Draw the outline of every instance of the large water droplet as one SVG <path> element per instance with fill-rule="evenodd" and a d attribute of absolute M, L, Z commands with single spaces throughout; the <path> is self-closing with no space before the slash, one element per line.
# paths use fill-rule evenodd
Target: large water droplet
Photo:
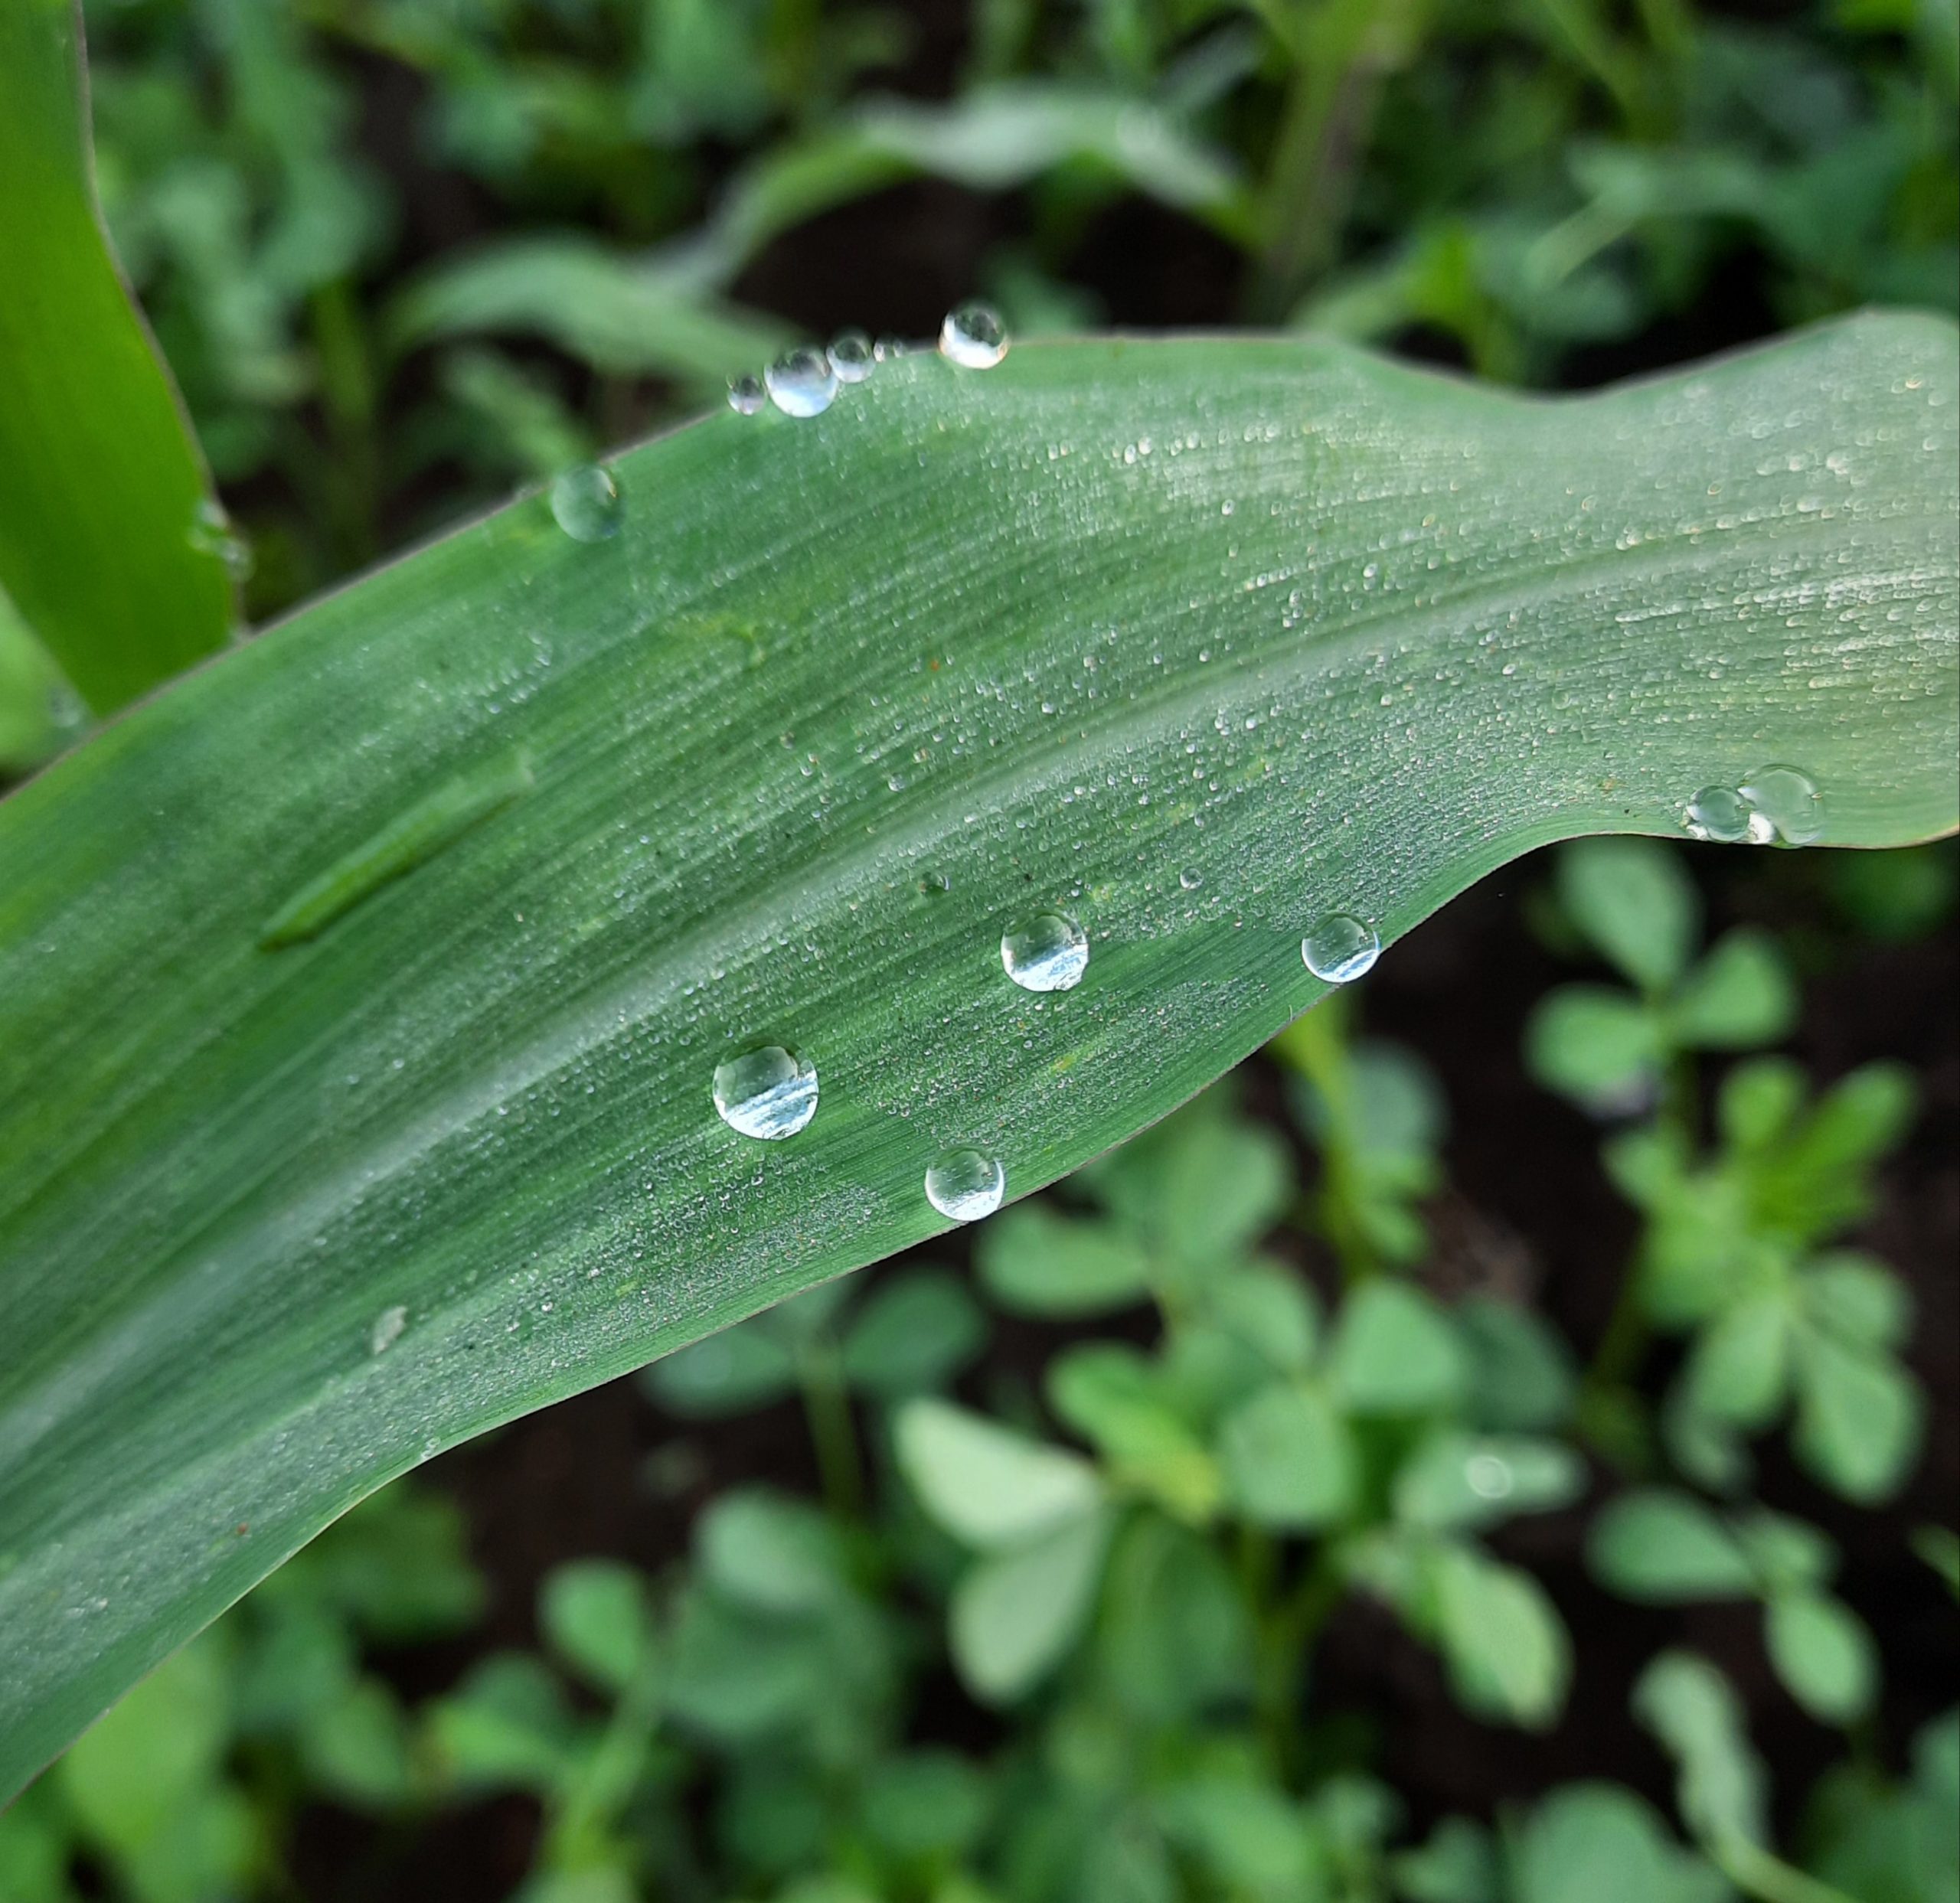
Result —
<path fill-rule="evenodd" d="M 767 393 L 762 379 L 753 374 L 745 374 L 730 378 L 727 387 L 729 405 L 739 415 L 752 416 L 760 413 L 767 400 Z"/>
<path fill-rule="evenodd" d="M 564 471 L 553 483 L 550 499 L 551 512 L 561 529 L 574 540 L 586 543 L 598 543 L 616 534 L 621 525 L 622 507 L 619 489 L 611 473 L 596 465 L 583 465 Z"/>
<path fill-rule="evenodd" d="M 1740 790 L 1742 797 L 1751 802 L 1782 841 L 1794 847 L 1808 844 L 1818 838 L 1824 829 L 1823 801 L 1816 783 L 1799 769 L 1785 765 L 1770 765 L 1755 773 Z"/>
<path fill-rule="evenodd" d="M 1684 817 L 1684 828 L 1691 838 L 1724 844 L 1767 844 L 1775 836 L 1773 824 L 1744 792 L 1732 787 L 1711 785 L 1700 790 L 1690 801 Z"/>
<path fill-rule="evenodd" d="M 1000 1206 L 1004 1193 L 1004 1171 L 1000 1162 L 975 1149 L 964 1148 L 946 1152 L 934 1160 L 925 1173 L 924 1186 L 928 1200 L 940 1214 L 960 1223 L 975 1221 L 990 1215 Z"/>
<path fill-rule="evenodd" d="M 1302 954 L 1305 964 L 1314 975 L 1332 984 L 1344 984 L 1358 980 L 1373 968 L 1380 954 L 1380 938 L 1373 927 L 1351 914 L 1335 912 L 1321 919 L 1302 939 Z"/>
<path fill-rule="evenodd" d="M 948 313 L 943 321 L 939 340 L 939 351 L 950 361 L 967 369 L 986 369 L 998 364 L 1007 352 L 1008 341 L 1005 327 L 998 312 L 984 302 L 968 302 Z"/>
<path fill-rule="evenodd" d="M 864 331 L 852 328 L 840 334 L 829 345 L 827 354 L 829 364 L 841 383 L 854 384 L 865 380 L 872 373 L 875 361 L 873 343 Z"/>
<path fill-rule="evenodd" d="M 207 497 L 198 501 L 187 537 L 191 547 L 199 553 L 217 557 L 224 564 L 234 582 L 242 582 L 248 577 L 254 564 L 250 544 L 237 530 L 222 504 Z"/>
<path fill-rule="evenodd" d="M 818 1107 L 818 1084 L 815 1066 L 792 1051 L 778 1045 L 764 1045 L 729 1059 L 717 1066 L 712 1080 L 714 1107 L 725 1123 L 743 1135 L 766 1141 L 777 1141 L 795 1135 L 808 1124 Z"/>
<path fill-rule="evenodd" d="M 1007 974 L 1016 984 L 1029 991 L 1043 993 L 1070 990 L 1080 981 L 1089 960 L 1089 948 L 1086 935 L 1075 921 L 1058 913 L 1043 912 L 1020 921 L 1002 935 L 1000 955 Z"/>
<path fill-rule="evenodd" d="M 837 393 L 839 379 L 824 352 L 807 346 L 791 349 L 769 364 L 764 376 L 769 396 L 779 410 L 792 417 L 813 417 L 828 408 Z"/>
<path fill-rule="evenodd" d="M 1198 889 L 1204 885 L 1204 874 L 1200 869 L 1193 867 L 1184 869 L 1179 874 L 1179 884 L 1183 889 L 1188 891 Z"/>
<path fill-rule="evenodd" d="M 400 1337 L 406 1329 L 409 1311 L 404 1306 L 397 1305 L 384 1309 L 372 1325 L 370 1333 L 370 1350 L 373 1355 L 378 1356 L 386 1352 Z"/>

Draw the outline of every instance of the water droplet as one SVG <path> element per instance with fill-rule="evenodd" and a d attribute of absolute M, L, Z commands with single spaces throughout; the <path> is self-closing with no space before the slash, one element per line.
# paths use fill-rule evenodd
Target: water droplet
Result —
<path fill-rule="evenodd" d="M 741 1134 L 767 1141 L 794 1136 L 808 1124 L 818 1105 L 818 1082 L 814 1066 L 792 1051 L 778 1045 L 763 1045 L 718 1064 L 712 1079 L 714 1107 L 725 1123 Z"/>
<path fill-rule="evenodd" d="M 1755 773 L 1740 790 L 1741 796 L 1752 803 L 1772 827 L 1777 837 L 1788 845 L 1800 846 L 1814 842 L 1824 829 L 1822 797 L 1815 783 L 1800 769 L 1785 765 L 1770 765 Z"/>
<path fill-rule="evenodd" d="M 1031 992 L 1046 993 L 1070 990 L 1081 981 L 1089 961 L 1089 947 L 1086 935 L 1076 922 L 1058 913 L 1043 912 L 1021 921 L 1002 935 L 1000 955 L 1007 974 L 1019 987 Z"/>
<path fill-rule="evenodd" d="M 867 335 L 862 330 L 850 329 L 841 333 L 831 343 L 827 353 L 829 364 L 841 383 L 851 384 L 862 382 L 871 374 L 875 362 L 873 344 Z"/>
<path fill-rule="evenodd" d="M 551 512 L 561 529 L 574 540 L 586 543 L 598 543 L 616 534 L 621 525 L 621 500 L 617 485 L 609 471 L 594 465 L 583 465 L 566 470 L 554 480 L 550 497 Z"/>
<path fill-rule="evenodd" d="M 951 880 L 944 873 L 935 870 L 928 872 L 922 876 L 919 882 L 919 889 L 922 894 L 931 897 L 943 896 L 951 890 Z"/>
<path fill-rule="evenodd" d="M 1373 968 L 1379 956 L 1381 944 L 1374 929 L 1353 915 L 1337 912 L 1325 916 L 1313 926 L 1301 942 L 1303 962 L 1314 975 L 1331 984 L 1344 984 L 1358 980 Z"/>
<path fill-rule="evenodd" d="M 752 416 L 760 413 L 768 398 L 763 380 L 753 374 L 746 374 L 730 378 L 727 387 L 729 406 L 739 415 Z"/>
<path fill-rule="evenodd" d="M 1489 1454 L 1479 1454 L 1472 1456 L 1465 1466 L 1465 1479 L 1472 1492 L 1483 1498 L 1494 1500 L 1505 1498 L 1514 1491 L 1515 1482 L 1511 1464 L 1501 1457 Z"/>
<path fill-rule="evenodd" d="M 198 502 L 186 539 L 195 551 L 217 557 L 224 564 L 234 583 L 244 581 L 250 573 L 254 563 L 249 543 L 237 530 L 227 511 L 217 500 L 206 497 Z"/>
<path fill-rule="evenodd" d="M 769 366 L 764 375 L 768 395 L 779 410 L 795 418 L 814 417 L 828 408 L 837 393 L 839 380 L 828 357 L 820 351 L 806 345 L 789 350 Z"/>
<path fill-rule="evenodd" d="M 1710 785 L 1698 792 L 1690 802 L 1684 818 L 1684 828 L 1692 839 L 1725 844 L 1768 844 L 1775 834 L 1773 824 L 1745 793 L 1731 787 Z"/>
<path fill-rule="evenodd" d="M 998 364 L 1007 352 L 1008 341 L 1005 327 L 998 312 L 985 303 L 971 302 L 962 305 L 947 314 L 942 323 L 939 345 L 941 354 L 953 364 L 970 369 L 986 369 Z"/>
<path fill-rule="evenodd" d="M 1204 873 L 1197 867 L 1187 867 L 1179 873 L 1179 883 L 1181 888 L 1187 891 L 1198 889 L 1204 883 Z"/>
<path fill-rule="evenodd" d="M 902 339 L 890 335 L 880 337 L 873 347 L 873 354 L 875 361 L 880 363 L 893 361 L 907 353 L 910 347 Z"/>
<path fill-rule="evenodd" d="M 408 1317 L 407 1307 L 397 1305 L 387 1307 L 375 1320 L 369 1333 L 371 1353 L 376 1356 L 382 1354 L 399 1339 L 405 1330 Z"/>
<path fill-rule="evenodd" d="M 958 1222 L 975 1222 L 991 1214 L 1000 1206 L 1004 1193 L 1004 1171 L 1000 1162 L 975 1149 L 965 1148 L 945 1152 L 929 1167 L 925 1173 L 924 1185 L 928 1200 L 939 1213 Z"/>

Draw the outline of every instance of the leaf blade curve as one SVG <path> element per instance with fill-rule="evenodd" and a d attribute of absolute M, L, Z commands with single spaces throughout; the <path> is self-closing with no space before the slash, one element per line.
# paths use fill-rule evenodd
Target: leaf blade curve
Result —
<path fill-rule="evenodd" d="M 532 497 L 357 583 L 140 709 L 0 806 L 0 1787 L 17 1783 L 138 1673 L 364 1491 L 433 1451 L 942 1227 L 920 1185 L 938 1151 L 973 1144 L 1005 1163 L 1011 1196 L 1048 1181 L 1179 1102 L 1320 996 L 1299 939 L 1321 912 L 1352 911 L 1391 940 L 1475 878 L 1536 844 L 1586 831 L 1677 831 L 1691 794 L 1783 762 L 1824 787 L 1828 844 L 1896 844 L 1953 827 L 1956 366 L 1949 323 L 1863 319 L 1668 379 L 1555 403 L 1510 398 L 1298 340 L 1108 341 L 1020 348 L 984 375 L 903 357 L 814 422 L 719 416 L 619 457 L 625 527 L 610 541 L 574 543 Z M 283 903 L 518 748 L 528 787 L 283 950 L 258 942 Z M 786 1144 L 750 1142 L 714 1116 L 713 1066 L 750 1041 L 791 1045 L 817 1066 L 817 1118 Z M 1080 987 L 1038 997 L 1007 981 L 1001 932 L 1044 909 L 1078 919 L 1092 945 Z M 377 1317 L 407 1314 L 379 1352 Z"/>

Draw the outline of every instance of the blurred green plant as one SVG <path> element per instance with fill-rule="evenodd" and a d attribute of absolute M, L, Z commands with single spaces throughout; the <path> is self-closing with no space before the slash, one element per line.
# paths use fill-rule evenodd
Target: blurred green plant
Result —
<path fill-rule="evenodd" d="M 220 478 L 235 488 L 260 558 L 250 601 L 264 613 L 502 486 L 561 467 L 571 444 L 645 427 L 757 364 L 795 328 L 743 301 L 747 268 L 816 217 L 922 176 L 1017 207 L 972 269 L 1023 334 L 1097 322 L 1110 295 L 1083 277 L 1097 220 L 1138 197 L 1210 233 L 1242 260 L 1243 289 L 1205 315 L 1292 320 L 1360 338 L 1424 340 L 1498 379 L 1546 384 L 1726 299 L 1732 338 L 1877 301 L 1960 309 L 1955 8 L 1939 0 L 1841 0 L 1772 24 L 1724 8 L 1671 3 L 1622 11 L 1591 1 L 1101 0 L 1069 10 L 1003 0 L 973 8 L 948 96 L 920 100 L 920 26 L 901 11 L 741 0 L 315 1 L 289 9 L 216 0 L 88 0 L 102 194 L 119 253 L 153 318 Z"/>
<path fill-rule="evenodd" d="M 1825 1246 L 1874 1206 L 1873 1170 L 1905 1135 L 1914 1115 L 1914 1085 L 1903 1066 L 1870 1064 L 1841 1079 L 1813 1102 L 1801 1069 L 1787 1059 L 1753 1056 L 1733 1065 L 1716 1093 L 1714 1148 L 1703 1154 L 1693 1059 L 1697 1052 L 1739 1053 L 1782 1039 L 1795 1027 L 1799 1000 L 1787 957 L 1766 933 L 1736 927 L 1697 960 L 1700 900 L 1674 851 L 1649 840 L 1578 841 L 1557 855 L 1554 902 L 1540 905 L 1541 929 L 1604 959 L 1634 988 L 1561 985 L 1540 1000 L 1527 1029 L 1526 1060 L 1539 1081 L 1599 1116 L 1634 1120 L 1606 1144 L 1608 1173 L 1645 1220 L 1635 1262 L 1588 1379 L 1587 1416 L 1596 1444 L 1638 1470 L 1648 1460 L 1648 1427 L 1630 1386 L 1652 1330 L 1690 1335 L 1687 1360 L 1661 1408 L 1661 1429 L 1681 1470 L 1718 1491 L 1739 1488 L 1749 1474 L 1746 1436 L 1766 1430 L 1794 1404 L 1796 1457 L 1823 1482 L 1848 1498 L 1870 1503 L 1896 1489 L 1918 1448 L 1925 1405 L 1919 1385 L 1896 1356 L 1910 1324 L 1906 1291 L 1885 1265 L 1863 1252 Z"/>

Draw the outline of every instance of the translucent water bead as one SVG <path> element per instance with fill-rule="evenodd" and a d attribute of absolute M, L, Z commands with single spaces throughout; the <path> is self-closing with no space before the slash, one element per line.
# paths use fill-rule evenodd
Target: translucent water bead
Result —
<path fill-rule="evenodd" d="M 1358 980 L 1374 966 L 1381 950 L 1379 936 L 1372 927 L 1350 913 L 1334 912 L 1321 918 L 1308 932 L 1301 942 L 1303 961 L 1312 974 L 1331 984 L 1344 984 Z"/>
<path fill-rule="evenodd" d="M 616 483 L 609 472 L 598 465 L 587 464 L 569 468 L 556 478 L 549 495 L 551 513 L 562 530 L 576 541 L 594 544 L 617 534 L 622 522 L 622 501 Z"/>
<path fill-rule="evenodd" d="M 1779 840 L 1793 847 L 1815 842 L 1824 829 L 1823 798 L 1815 782 L 1800 769 L 1788 765 L 1769 765 L 1753 774 L 1738 791 L 1769 821 Z"/>
<path fill-rule="evenodd" d="M 863 331 L 853 329 L 841 333 L 829 345 L 826 356 L 831 368 L 841 384 L 857 384 L 871 377 L 876 362 L 872 342 Z"/>
<path fill-rule="evenodd" d="M 968 302 L 949 312 L 942 322 L 939 348 L 946 359 L 965 369 L 986 369 L 998 364 L 1008 352 L 1008 340 L 1005 327 L 998 312 L 985 303 Z"/>
<path fill-rule="evenodd" d="M 1059 913 L 1042 912 L 1018 922 L 1002 936 L 1000 952 L 1004 971 L 1014 984 L 1028 991 L 1042 993 L 1070 990 L 1081 981 L 1089 961 L 1089 947 L 1086 935 L 1076 922 Z"/>
<path fill-rule="evenodd" d="M 925 1173 L 924 1186 L 928 1200 L 939 1213 L 957 1222 L 970 1222 L 990 1215 L 1001 1206 L 1004 1193 L 1004 1170 L 1001 1163 L 978 1150 L 963 1148 L 948 1151 L 935 1160 Z"/>
<path fill-rule="evenodd" d="M 811 347 L 800 347 L 786 352 L 768 367 L 764 380 L 768 396 L 779 410 L 795 418 L 811 418 L 828 409 L 839 387 L 839 378 L 825 353 Z"/>
<path fill-rule="evenodd" d="M 815 1068 L 808 1060 L 783 1046 L 767 1044 L 729 1059 L 716 1067 L 711 1092 L 717 1111 L 727 1125 L 744 1136 L 765 1141 L 779 1141 L 796 1134 L 809 1124 L 818 1105 L 818 1082 Z"/>

